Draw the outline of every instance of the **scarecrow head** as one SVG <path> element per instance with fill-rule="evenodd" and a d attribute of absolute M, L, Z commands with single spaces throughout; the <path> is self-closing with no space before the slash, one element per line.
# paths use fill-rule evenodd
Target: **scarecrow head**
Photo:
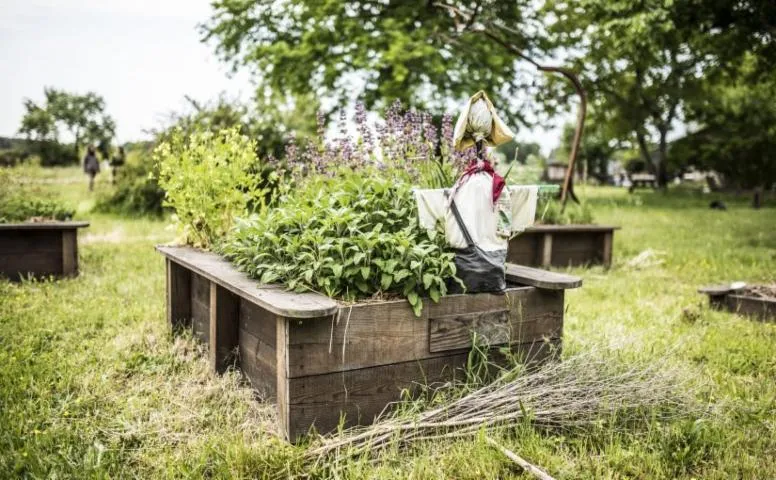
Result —
<path fill-rule="evenodd" d="M 498 116 L 490 100 L 484 91 L 479 91 L 470 98 L 458 117 L 454 132 L 454 145 L 456 150 L 464 150 L 477 144 L 478 149 L 484 146 L 498 146 L 513 139 L 514 134 Z"/>

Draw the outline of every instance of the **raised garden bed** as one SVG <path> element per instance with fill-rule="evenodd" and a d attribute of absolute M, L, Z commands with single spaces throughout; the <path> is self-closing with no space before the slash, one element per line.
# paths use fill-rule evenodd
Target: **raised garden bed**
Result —
<path fill-rule="evenodd" d="M 749 316 L 765 321 L 776 321 L 776 285 L 764 286 L 746 286 L 739 288 L 734 288 L 729 285 L 702 287 L 698 292 L 705 294 L 709 297 L 710 306 L 719 310 L 724 310 Z"/>
<path fill-rule="evenodd" d="M 78 275 L 78 262 L 77 233 L 79 228 L 87 227 L 89 222 L 57 221 L 48 222 L 12 223 L 0 223 L 0 276 L 16 281 L 29 276 L 37 277 L 52 276 L 70 277 Z"/>
<path fill-rule="evenodd" d="M 603 265 L 607 267 L 611 265 L 614 231 L 621 227 L 616 226 L 594 225 L 538 225 L 527 228 L 523 233 L 509 241 L 507 261 L 512 263 L 529 266 L 556 267 Z"/>
<path fill-rule="evenodd" d="M 346 305 L 319 294 L 290 292 L 278 285 L 262 285 L 247 277 L 218 255 L 184 247 L 156 247 L 167 259 L 167 317 L 174 329 L 192 328 L 195 335 L 209 346 L 210 365 L 219 372 L 235 364 L 257 389 L 269 399 L 276 398 L 280 434 L 293 442 L 313 428 L 322 433 L 335 429 L 344 415 L 345 425 L 368 424 L 393 402 L 401 399 L 402 390 L 415 391 L 422 385 L 451 380 L 465 364 L 472 345 L 472 331 L 489 345 L 510 345 L 512 351 L 540 362 L 560 350 L 564 315 L 564 289 L 580 287 L 580 278 L 509 264 L 506 275 L 510 285 L 505 294 L 450 295 L 442 298 L 438 304 L 428 301 L 419 319 L 406 300 L 374 301 Z"/>

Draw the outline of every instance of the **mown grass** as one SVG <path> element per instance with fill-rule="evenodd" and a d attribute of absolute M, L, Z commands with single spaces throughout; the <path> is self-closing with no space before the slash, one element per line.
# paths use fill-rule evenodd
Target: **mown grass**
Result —
<path fill-rule="evenodd" d="M 164 322 L 164 266 L 152 246 L 175 237 L 164 221 L 89 213 L 96 195 L 87 191 L 85 177 L 75 168 L 24 171 L 25 177 L 46 179 L 36 187 L 51 190 L 77 207 L 77 216 L 93 223 L 80 237 L 81 276 L 75 279 L 14 284 L 0 280 L 0 478 L 282 478 L 306 473 L 313 477 L 327 477 L 332 471 L 324 467 L 311 470 L 300 460 L 304 447 L 287 446 L 272 436 L 274 408 L 254 396 L 234 372 L 220 377 L 209 373 L 198 345 L 189 338 L 173 338 Z M 641 190 L 632 195 L 614 188 L 587 188 L 584 192 L 598 222 L 622 225 L 615 238 L 615 263 L 609 272 L 599 268 L 572 270 L 586 279 L 584 288 L 568 293 L 564 355 L 602 346 L 612 349 L 613 362 L 663 361 L 681 369 L 698 388 L 698 399 L 716 412 L 698 420 L 650 421 L 625 431 L 603 427 L 563 433 L 538 431 L 529 424 L 519 425 L 498 437 L 501 443 L 560 478 L 776 478 L 776 326 L 708 309 L 696 289 L 701 284 L 735 280 L 776 281 L 776 208 L 750 209 L 748 197 L 723 196 L 729 211 L 708 210 L 711 196 L 680 189 L 666 195 Z M 338 473 L 343 478 L 522 478 L 520 470 L 481 439 L 420 444 L 407 451 L 391 451 L 376 461 L 348 461 Z M 106 174 L 96 190 L 110 189 Z M 631 260 L 649 250 L 638 263 Z"/>

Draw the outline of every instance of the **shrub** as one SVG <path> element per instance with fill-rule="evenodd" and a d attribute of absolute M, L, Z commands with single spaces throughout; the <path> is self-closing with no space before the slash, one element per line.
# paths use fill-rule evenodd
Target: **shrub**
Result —
<path fill-rule="evenodd" d="M 582 224 L 589 224 L 593 223 L 594 219 L 592 211 L 589 205 L 583 201 L 582 205 L 571 202 L 567 203 L 565 211 L 561 211 L 561 203 L 554 199 L 540 199 L 537 206 L 537 223 L 553 225 Z"/>
<path fill-rule="evenodd" d="M 226 129 L 217 133 L 197 131 L 186 137 L 180 130 L 176 130 L 154 150 L 154 158 L 159 166 L 159 185 L 166 191 L 165 204 L 175 208 L 177 222 L 181 225 L 186 242 L 206 249 L 218 243 L 230 228 L 235 217 L 259 210 L 265 203 L 265 190 L 261 186 L 261 166 L 255 154 L 255 142 L 242 135 L 235 129 Z"/>
<path fill-rule="evenodd" d="M 59 202 L 50 197 L 38 192 L 25 191 L 17 184 L 12 181 L 8 172 L 0 170 L 0 183 L 3 187 L 0 191 L 0 223 L 20 222 L 34 220 L 67 220 L 73 216 L 74 210 L 63 205 Z"/>
<path fill-rule="evenodd" d="M 318 291 L 332 297 L 348 300 L 374 296 L 399 295 L 406 297 L 418 316 L 422 308 L 422 295 L 436 301 L 447 292 L 447 284 L 455 275 L 454 255 L 449 250 L 443 235 L 428 231 L 419 225 L 409 174 L 396 170 L 383 170 L 367 167 L 362 170 L 340 169 L 335 177 L 315 176 L 284 196 L 277 206 L 247 220 L 239 221 L 220 250 L 239 268 L 264 283 L 279 282 L 296 291 Z"/>
<path fill-rule="evenodd" d="M 158 181 L 159 173 L 158 165 L 145 155 L 138 156 L 137 160 L 132 161 L 132 154 L 126 164 L 118 170 L 116 189 L 110 194 L 100 198 L 95 208 L 97 211 L 136 215 L 148 215 L 161 216 L 163 212 L 163 205 L 165 194 Z"/>

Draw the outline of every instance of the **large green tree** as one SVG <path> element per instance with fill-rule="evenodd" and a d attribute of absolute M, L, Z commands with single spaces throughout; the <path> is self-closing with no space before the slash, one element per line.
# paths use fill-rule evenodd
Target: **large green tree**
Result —
<path fill-rule="evenodd" d="M 312 94 L 335 100 L 340 106 L 360 97 L 368 108 L 385 107 L 397 98 L 407 105 L 420 107 L 439 113 L 451 99 L 457 100 L 484 88 L 498 98 L 510 100 L 506 113 L 514 119 L 519 116 L 518 99 L 525 97 L 526 77 L 519 74 L 515 56 L 484 35 L 473 33 L 471 27 L 485 19 L 497 19 L 504 24 L 520 28 L 510 34 L 510 41 L 527 54 L 541 49 L 539 30 L 533 17 L 535 2 L 528 0 L 497 1 L 485 0 L 469 2 L 451 0 L 414 2 L 402 0 L 373 1 L 369 0 L 214 0 L 212 18 L 203 26 L 204 40 L 215 42 L 217 53 L 236 68 L 243 66 L 251 67 L 259 84 L 283 93 Z M 464 24 L 454 13 L 460 9 L 470 15 Z"/>
<path fill-rule="evenodd" d="M 105 113 L 105 100 L 92 91 L 82 95 L 46 87 L 44 91 L 44 103 L 40 105 L 28 99 L 24 100 L 25 113 L 21 121 L 19 132 L 26 135 L 28 139 L 36 140 L 39 146 L 47 146 L 39 152 L 45 156 L 62 154 L 62 150 L 59 146 L 60 134 L 63 130 L 67 131 L 73 139 L 73 149 L 68 158 L 78 158 L 81 148 L 85 142 L 97 144 L 105 156 L 108 152 L 110 143 L 115 135 L 116 125 L 112 118 Z M 60 163 L 58 159 L 44 158 L 44 163 Z"/>

